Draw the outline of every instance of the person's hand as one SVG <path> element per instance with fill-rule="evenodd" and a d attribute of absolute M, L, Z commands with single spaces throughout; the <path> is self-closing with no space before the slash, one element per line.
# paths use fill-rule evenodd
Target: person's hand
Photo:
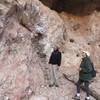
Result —
<path fill-rule="evenodd" d="M 58 70 L 63 70 L 65 68 L 62 66 L 57 67 L 60 69 Z"/>
<path fill-rule="evenodd" d="M 79 71 L 82 69 L 79 67 L 76 69 Z"/>
<path fill-rule="evenodd" d="M 59 67 L 58 65 L 57 70 L 60 70 L 60 66 Z"/>
<path fill-rule="evenodd" d="M 58 66 L 57 69 L 58 70 L 61 68 Z"/>
<path fill-rule="evenodd" d="M 81 68 L 79 68 L 79 71 L 81 71 Z"/>
<path fill-rule="evenodd" d="M 59 66 L 59 70 L 63 70 L 66 69 L 66 66 Z"/>

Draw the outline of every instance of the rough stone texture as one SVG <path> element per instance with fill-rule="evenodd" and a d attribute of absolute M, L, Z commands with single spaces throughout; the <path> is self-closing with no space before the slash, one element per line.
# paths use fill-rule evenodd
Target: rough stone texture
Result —
<path fill-rule="evenodd" d="M 76 55 L 82 50 L 88 50 L 91 52 L 91 56 L 94 62 L 95 66 L 98 71 L 98 73 L 97 77 L 93 83 L 91 84 L 91 88 L 97 92 L 98 93 L 100 93 L 99 85 L 100 67 L 99 68 L 100 62 L 100 26 L 100 14 L 99 12 L 95 12 L 89 16 L 79 17 L 64 13 L 59 14 L 54 11 L 53 11 L 46 7 L 40 2 L 37 0 L 6 0 L 6 4 L 2 1 L 0 5 L 1 12 L 2 12 L 0 16 L 0 100 L 43 100 L 70 100 L 73 98 L 71 97 L 75 95 L 75 85 L 66 80 L 65 80 L 61 75 L 59 80 L 60 82 L 60 87 L 58 88 L 49 88 L 48 85 L 48 80 L 49 72 L 48 68 L 49 66 L 47 63 L 49 57 L 53 47 L 58 45 L 63 53 L 62 65 L 60 68 L 61 73 L 64 73 L 68 75 L 74 80 L 76 81 L 78 77 L 78 73 L 77 68 L 79 66 L 81 58 Z M 82 99 L 85 97 L 84 92 L 82 92 Z M 95 100 L 94 98 L 91 100 Z"/>
<path fill-rule="evenodd" d="M 0 100 L 28 100 L 30 96 L 35 94 L 36 91 L 43 85 L 44 85 L 44 75 L 41 67 L 39 66 L 43 66 L 43 65 L 39 59 L 39 58 L 34 47 L 34 43 L 31 42 L 33 42 L 32 39 L 35 38 L 34 33 L 32 33 L 25 28 L 20 24 L 16 18 L 15 12 L 13 15 L 15 16 L 5 16 L 9 14 L 3 12 L 0 23 L 1 32 L 2 36 L 0 38 Z M 4 12 L 8 9 L 4 10 L 6 9 L 2 7 L 2 8 L 4 11 Z M 10 11 L 9 9 L 8 12 Z"/>
<path fill-rule="evenodd" d="M 100 47 L 99 49 L 100 37 L 100 23 L 99 19 L 100 17 L 100 13 L 96 12 L 94 12 L 94 13 L 88 16 L 80 17 L 73 16 L 68 14 L 63 14 L 65 13 L 60 14 L 65 23 L 66 29 L 67 30 L 65 34 L 66 37 L 65 38 L 67 37 L 67 40 L 65 43 L 65 47 L 63 52 L 67 55 L 63 55 L 65 56 L 69 59 L 67 60 L 69 61 L 65 60 L 65 65 L 69 65 L 67 64 L 70 63 L 70 59 L 72 64 L 73 62 L 73 66 L 74 65 L 78 63 L 80 59 L 81 58 L 76 55 L 78 54 L 83 50 L 88 50 L 91 54 L 91 58 L 93 61 L 96 67 L 99 67 L 99 63 L 100 57 L 99 53 Z M 76 58 L 76 62 L 75 60 Z M 67 33 L 67 36 L 66 35 Z"/>
<path fill-rule="evenodd" d="M 58 22 L 55 26 L 55 15 L 61 21 L 60 26 L 63 23 L 59 16 L 58 16 L 56 12 L 53 12 L 48 9 L 45 7 L 39 2 L 34 0 L 33 2 L 29 2 L 29 0 L 27 6 L 26 3 L 28 1 L 23 1 L 19 0 L 21 1 L 11 3 L 13 2 L 9 1 L 8 0 L 10 6 L 6 8 L 6 6 L 3 2 L 1 5 L 2 5 L 2 15 L 0 19 L 0 32 L 1 30 L 0 37 L 0 53 L 1 51 L 0 58 L 0 66 L 1 64 L 0 71 L 0 100 L 26 100 L 30 99 L 31 95 L 35 95 L 37 92 L 38 94 L 41 88 L 41 87 L 47 85 L 44 79 L 45 79 L 45 76 L 44 76 L 46 73 L 43 67 L 48 66 L 43 64 L 37 54 L 40 47 L 38 47 L 39 43 L 39 38 L 40 40 L 43 36 L 46 37 L 47 37 L 47 31 L 51 29 L 50 28 L 49 24 L 54 27 L 54 31 L 59 25 L 59 23 Z M 60 32 L 61 31 L 61 33 L 63 29 L 58 30 L 59 34 L 56 38 L 55 44 L 57 40 L 57 37 L 61 38 L 63 40 L 61 35 Z M 33 98 L 37 100 L 40 97 L 35 97 L 33 96 Z M 47 16 L 49 16 L 50 15 L 49 19 Z M 41 45 L 45 43 L 44 41 L 43 43 Z M 45 47 L 47 48 L 47 44 Z M 51 41 L 50 39 L 49 43 Z M 43 14 L 42 16 L 40 15 Z M 56 32 L 55 35 L 56 37 Z M 40 36 L 43 35 L 42 37 Z M 46 13 L 47 11 L 47 15 Z M 51 21 L 52 19 L 52 23 Z"/>
<path fill-rule="evenodd" d="M 76 82 L 77 82 L 78 78 L 78 73 L 77 68 L 79 67 L 81 59 L 78 55 L 79 55 L 79 54 L 82 50 L 86 50 L 90 52 L 91 54 L 91 60 L 93 61 L 95 68 L 96 69 L 98 73 L 97 72 L 97 76 L 94 80 L 93 78 L 93 81 L 90 86 L 90 88 L 94 91 L 96 92 L 94 93 L 98 93 L 99 98 L 100 97 L 100 93 L 98 91 L 100 88 L 98 84 L 99 84 L 99 78 L 98 78 L 100 75 L 100 71 L 99 73 L 100 67 L 100 49 L 99 45 L 100 41 L 100 13 L 96 12 L 94 12 L 94 13 L 88 16 L 81 17 L 77 17 L 69 14 L 62 13 L 60 14 L 64 21 L 66 26 L 67 34 L 67 41 L 65 43 L 63 51 L 64 52 L 63 54 L 62 69 L 61 67 L 62 72 L 66 74 L 69 78 Z"/>
<path fill-rule="evenodd" d="M 59 79 L 59 83 L 60 87 L 59 88 L 55 87 L 49 88 L 51 87 L 44 87 L 40 89 L 42 91 L 39 91 L 37 95 L 40 96 L 40 95 L 46 98 L 48 99 L 46 100 L 72 100 L 72 99 L 76 93 L 76 86 L 72 83 L 68 81 L 65 79 L 63 78 L 65 77 L 60 76 Z M 86 95 L 82 90 L 81 93 L 81 99 L 84 100 L 84 99 L 86 96 Z M 91 97 L 91 100 L 95 100 L 95 98 Z"/>
<path fill-rule="evenodd" d="M 44 37 L 42 41 L 41 42 L 44 46 L 45 44 L 44 50 L 47 50 L 43 52 L 49 52 L 52 50 L 48 48 L 50 48 L 56 45 L 56 44 L 58 45 L 62 45 L 64 42 L 64 36 L 63 36 L 66 30 L 65 29 L 63 20 L 60 18 L 56 12 L 52 11 L 48 8 L 43 6 L 41 3 L 36 1 L 37 2 L 32 2 L 31 4 L 31 2 L 26 5 L 26 10 L 25 8 L 24 13 L 26 13 L 30 20 L 29 22 L 30 23 L 24 22 L 28 19 L 23 16 L 22 16 L 21 20 L 22 18 L 21 23 L 23 24 L 27 27 L 29 28 L 32 32 L 33 28 L 38 35 L 42 35 Z M 26 20 L 22 20 L 24 19 L 25 18 L 25 19 Z M 51 37 L 56 37 L 54 38 Z M 32 6 L 29 6 L 30 5 Z M 56 42 L 53 42 L 54 41 Z"/>
<path fill-rule="evenodd" d="M 6 96 L 10 98 L 10 100 L 19 100 L 23 98 L 27 98 L 32 94 L 34 94 L 37 90 L 37 88 L 42 87 L 40 86 L 44 85 L 44 77 L 42 69 L 40 68 L 41 64 L 41 62 L 38 57 L 36 53 L 36 51 L 34 51 L 34 47 L 33 49 L 31 38 L 33 38 L 29 32 L 17 23 L 13 22 L 15 23 L 12 22 L 12 25 L 9 25 L 9 27 L 7 27 L 3 35 L 2 41 L 0 43 L 0 53 L 1 51 L 0 58 L 0 93 L 0 100 L 5 100 Z M 15 26 L 17 25 L 18 27 Z M 17 31 L 19 32 L 16 32 Z"/>

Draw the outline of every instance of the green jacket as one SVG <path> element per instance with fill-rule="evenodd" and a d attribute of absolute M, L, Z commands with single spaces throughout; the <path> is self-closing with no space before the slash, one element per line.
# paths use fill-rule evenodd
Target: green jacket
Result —
<path fill-rule="evenodd" d="M 92 72 L 92 65 L 90 59 L 88 57 L 84 57 L 82 60 L 80 67 L 81 67 L 81 71 L 79 73 L 79 78 L 85 81 L 88 81 L 92 79 L 91 70 Z"/>

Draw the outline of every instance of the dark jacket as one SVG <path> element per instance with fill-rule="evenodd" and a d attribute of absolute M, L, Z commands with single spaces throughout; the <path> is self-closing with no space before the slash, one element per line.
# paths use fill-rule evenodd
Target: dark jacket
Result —
<path fill-rule="evenodd" d="M 51 55 L 49 60 L 49 64 L 57 65 L 60 66 L 61 64 L 61 52 L 58 50 L 54 50 Z"/>
<path fill-rule="evenodd" d="M 81 67 L 81 71 L 79 73 L 79 77 L 81 80 L 88 81 L 92 79 L 91 71 L 93 70 L 92 67 L 92 65 L 90 59 L 88 57 L 84 57 L 82 60 L 80 67 Z"/>

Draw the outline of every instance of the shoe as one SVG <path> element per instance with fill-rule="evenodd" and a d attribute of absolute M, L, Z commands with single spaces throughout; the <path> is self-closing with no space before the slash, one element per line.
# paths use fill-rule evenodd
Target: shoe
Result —
<path fill-rule="evenodd" d="M 75 100 L 80 100 L 80 96 L 75 95 L 73 98 Z"/>
<path fill-rule="evenodd" d="M 55 84 L 55 87 L 59 87 L 59 85 Z"/>
<path fill-rule="evenodd" d="M 55 84 L 50 84 L 49 87 L 53 87 L 54 85 Z"/>
<path fill-rule="evenodd" d="M 86 98 L 85 98 L 85 100 L 91 100 Z"/>

